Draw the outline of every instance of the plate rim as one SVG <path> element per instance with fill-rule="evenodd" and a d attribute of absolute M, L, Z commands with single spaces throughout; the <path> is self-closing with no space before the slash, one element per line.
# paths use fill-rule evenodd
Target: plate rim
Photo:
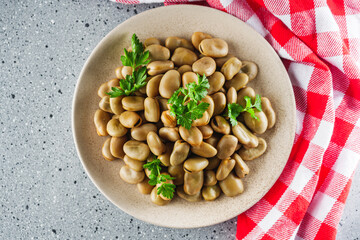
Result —
<path fill-rule="evenodd" d="M 255 29 L 245 22 L 234 16 L 225 12 L 209 7 L 190 4 L 184 5 L 176 5 L 156 7 L 156 8 L 147 10 L 131 17 L 120 23 L 109 32 L 100 40 L 92 51 L 83 65 L 80 73 L 73 93 L 71 117 L 71 128 L 77 154 L 86 173 L 89 178 L 96 187 L 102 194 L 108 200 L 118 208 L 127 214 L 133 217 L 150 224 L 162 227 L 180 229 L 188 229 L 206 227 L 221 223 L 231 219 L 243 213 L 252 207 L 264 197 L 274 185 L 282 173 L 289 159 L 293 145 L 289 151 L 288 158 L 282 168 L 278 175 L 268 188 L 252 205 L 245 209 L 240 213 L 236 213 L 232 216 L 225 219 L 220 219 L 210 224 L 203 225 L 199 224 L 196 226 L 187 226 L 187 227 L 168 224 L 155 223 L 150 221 L 146 218 L 144 218 L 140 215 L 135 216 L 129 211 L 113 201 L 100 187 L 96 181 L 94 180 L 87 167 L 83 156 L 79 149 L 77 130 L 75 128 L 75 124 L 76 106 L 79 95 L 79 88 L 81 80 L 89 63 L 94 55 L 99 51 L 103 43 L 107 41 L 108 37 L 118 30 L 123 25 L 127 22 L 132 20 L 138 16 L 154 11 L 160 11 L 165 8 L 195 8 L 202 9 L 206 8 L 207 11 L 213 11 L 217 14 L 227 15 L 225 17 L 230 17 L 245 24 L 248 29 L 269 46 L 269 51 L 272 51 L 274 56 L 282 63 L 282 67 L 286 73 L 286 77 L 292 90 L 290 94 L 292 100 L 291 104 L 292 106 L 292 110 L 291 114 L 294 121 L 292 126 L 290 139 L 291 138 L 293 143 L 295 139 L 296 123 L 296 108 L 294 92 L 289 75 L 279 56 L 274 49 L 266 39 L 258 33 Z"/>

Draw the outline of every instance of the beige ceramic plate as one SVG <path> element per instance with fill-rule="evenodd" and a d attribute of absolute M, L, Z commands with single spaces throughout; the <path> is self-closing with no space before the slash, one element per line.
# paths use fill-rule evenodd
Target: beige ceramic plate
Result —
<path fill-rule="evenodd" d="M 113 203 L 127 213 L 141 220 L 161 226 L 177 228 L 191 228 L 207 226 L 225 221 L 232 218 L 245 211 L 259 201 L 275 182 L 281 173 L 287 161 L 293 143 L 295 128 L 295 103 L 292 89 L 288 75 L 281 61 L 269 44 L 249 26 L 231 15 L 207 7 L 189 6 L 180 6 L 162 7 L 147 11 L 131 18 L 121 24 L 108 34 L 98 45 L 90 56 L 82 70 L 74 96 L 72 121 L 75 142 L 79 156 L 86 171 L 99 190 Z M 141 195 L 137 190 L 136 185 L 131 185 L 122 181 L 119 176 L 119 170 L 123 163 L 119 160 L 110 162 L 103 159 L 101 155 L 101 147 L 106 138 L 97 136 L 93 121 L 93 115 L 97 108 L 100 99 L 97 95 L 98 88 L 102 83 L 115 77 L 114 69 L 120 65 L 120 56 L 123 52 L 123 48 L 130 46 L 131 34 L 136 33 L 141 40 L 150 37 L 157 37 L 163 40 L 169 36 L 177 36 L 189 39 L 194 31 L 202 31 L 228 41 L 230 52 L 241 59 L 254 61 L 258 64 L 260 70 L 257 78 L 249 85 L 255 88 L 256 92 L 268 97 L 272 102 L 277 114 L 277 122 L 274 128 L 267 132 L 264 136 L 268 143 L 268 151 L 260 158 L 247 163 L 252 171 L 244 180 L 245 190 L 243 194 L 233 198 L 222 196 L 214 202 L 206 202 L 190 203 L 178 198 L 174 199 L 170 204 L 161 207 L 151 203 L 148 195 Z"/>

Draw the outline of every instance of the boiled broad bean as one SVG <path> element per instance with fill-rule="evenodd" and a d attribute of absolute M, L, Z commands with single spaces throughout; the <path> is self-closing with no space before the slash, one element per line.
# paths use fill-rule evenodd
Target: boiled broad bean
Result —
<path fill-rule="evenodd" d="M 129 128 L 140 126 L 142 122 L 142 119 L 140 115 L 135 112 L 130 111 L 126 111 L 122 113 L 119 118 L 120 122 L 124 127 Z"/>
<path fill-rule="evenodd" d="M 218 150 L 217 156 L 218 158 L 223 159 L 230 157 L 235 151 L 238 141 L 238 140 L 235 136 L 231 135 L 224 135 L 219 141 L 217 147 L 217 152 Z"/>
<path fill-rule="evenodd" d="M 146 120 L 150 122 L 158 122 L 160 117 L 160 108 L 158 100 L 155 98 L 147 97 L 144 101 L 144 115 Z"/>
<path fill-rule="evenodd" d="M 220 164 L 217 170 L 216 175 L 216 179 L 219 181 L 221 181 L 225 179 L 230 173 L 234 168 L 236 163 L 234 159 L 226 158 L 228 159 L 223 159 Z"/>
<path fill-rule="evenodd" d="M 193 72 L 197 73 L 202 76 L 205 74 L 205 76 L 209 76 L 213 74 L 215 72 L 216 68 L 216 64 L 214 60 L 210 57 L 204 57 L 198 60 L 193 63 L 192 68 Z"/>
<path fill-rule="evenodd" d="M 268 127 L 268 121 L 266 116 L 264 112 L 262 110 L 261 112 L 256 109 L 255 108 L 254 113 L 257 118 L 258 119 L 253 118 L 250 113 L 246 112 L 243 114 L 246 126 L 248 127 L 254 132 L 258 134 L 261 134 L 265 132 Z"/>
<path fill-rule="evenodd" d="M 112 137 L 110 143 L 110 149 L 111 155 L 115 156 L 114 157 L 123 159 L 125 155 L 124 151 L 123 150 L 123 146 L 128 139 L 126 135 L 122 137 Z"/>
<path fill-rule="evenodd" d="M 159 39 L 152 37 L 151 38 L 147 38 L 144 42 L 145 47 L 147 47 L 151 45 L 156 44 L 161 45 L 161 43 Z"/>
<path fill-rule="evenodd" d="M 219 165 L 221 161 L 217 156 L 214 157 L 209 159 L 209 165 L 204 169 L 207 170 L 212 170 L 216 169 Z"/>
<path fill-rule="evenodd" d="M 177 66 L 188 65 L 192 65 L 198 58 L 196 54 L 192 51 L 186 48 L 181 47 L 177 47 L 179 48 L 176 48 L 171 58 L 171 59 L 174 63 Z"/>
<path fill-rule="evenodd" d="M 122 105 L 125 110 L 132 111 L 139 111 L 144 110 L 144 102 L 145 98 L 144 97 L 136 96 L 127 96 L 122 99 Z"/>
<path fill-rule="evenodd" d="M 251 148 L 253 147 L 257 147 L 258 145 L 258 138 L 245 127 L 241 122 L 237 122 L 237 125 L 233 126 L 232 127 L 232 132 L 237 138 L 239 142 L 240 143 L 246 146 Z"/>
<path fill-rule="evenodd" d="M 165 127 L 176 127 L 177 123 L 176 117 L 170 114 L 170 110 L 165 110 L 167 111 L 163 111 L 161 115 L 161 120 L 162 122 Z"/>
<path fill-rule="evenodd" d="M 235 161 L 235 171 L 236 175 L 240 178 L 244 178 L 245 176 L 249 174 L 250 170 L 246 163 L 243 160 L 237 153 L 234 153 L 232 157 Z"/>
<path fill-rule="evenodd" d="M 111 108 L 110 105 L 110 100 L 109 96 L 106 96 L 102 98 L 99 103 L 99 108 L 104 111 L 111 113 L 113 113 Z"/>
<path fill-rule="evenodd" d="M 162 97 L 165 98 L 170 98 L 175 91 L 180 87 L 181 81 L 180 75 L 178 71 L 174 70 L 170 70 L 165 73 L 160 82 L 159 88 L 159 92 Z"/>
<path fill-rule="evenodd" d="M 203 136 L 203 139 L 207 139 L 211 137 L 213 133 L 213 128 L 212 130 L 211 126 L 207 125 L 203 126 L 198 126 L 198 128 L 201 132 Z"/>
<path fill-rule="evenodd" d="M 198 202 L 202 200 L 201 193 L 201 191 L 200 191 L 193 195 L 190 195 L 186 194 L 183 187 L 177 187 L 176 190 L 177 195 L 181 198 L 189 202 Z"/>
<path fill-rule="evenodd" d="M 147 73 L 151 76 L 152 76 L 164 73 L 168 71 L 169 70 L 174 69 L 174 64 L 172 61 L 168 60 L 164 61 L 154 61 L 148 64 L 147 67 Z"/>
<path fill-rule="evenodd" d="M 183 65 L 177 69 L 180 74 L 182 75 L 187 72 L 191 72 L 192 71 L 192 67 L 189 65 Z"/>
<path fill-rule="evenodd" d="M 215 58 L 216 66 L 219 68 L 221 68 L 227 60 L 228 60 L 233 57 L 235 56 L 231 54 L 229 54 L 224 57 L 219 58 Z"/>
<path fill-rule="evenodd" d="M 209 138 L 204 140 L 205 142 L 211 145 L 216 148 L 217 145 L 219 140 L 220 140 L 220 136 L 219 138 L 216 134 L 214 134 Z"/>
<path fill-rule="evenodd" d="M 157 187 L 154 187 L 151 192 L 150 197 L 151 201 L 155 204 L 161 206 L 168 204 L 171 201 L 169 200 L 164 200 L 164 199 L 160 197 L 161 196 L 157 194 Z"/>
<path fill-rule="evenodd" d="M 110 136 L 116 137 L 120 137 L 124 136 L 127 132 L 128 130 L 120 123 L 119 119 L 115 118 L 112 118 L 107 124 L 107 131 Z"/>
<path fill-rule="evenodd" d="M 145 177 L 144 171 L 139 172 L 132 169 L 129 166 L 125 165 L 121 167 L 120 171 L 120 175 L 121 179 L 130 184 L 136 184 L 142 182 Z"/>
<path fill-rule="evenodd" d="M 123 149 L 126 155 L 127 155 L 133 159 L 140 161 L 145 161 L 149 155 L 150 154 L 150 150 L 147 144 L 134 140 L 129 140 L 124 144 Z"/>
<path fill-rule="evenodd" d="M 213 114 L 214 116 L 219 115 L 223 112 L 226 106 L 226 98 L 225 94 L 221 92 L 218 92 L 212 95 L 211 96 L 214 102 L 214 112 Z"/>
<path fill-rule="evenodd" d="M 148 123 L 148 122 L 145 117 L 144 111 L 139 111 L 141 112 L 138 112 L 142 120 L 142 124 L 147 123 Z"/>
<path fill-rule="evenodd" d="M 227 103 L 229 104 L 236 103 L 237 101 L 237 93 L 234 87 L 232 87 L 228 89 L 226 97 L 227 97 Z"/>
<path fill-rule="evenodd" d="M 161 112 L 162 111 L 164 111 L 169 110 L 168 99 L 165 98 L 157 97 L 159 104 Z"/>
<path fill-rule="evenodd" d="M 227 81 L 226 80 L 225 87 L 228 89 L 232 87 L 234 87 L 236 91 L 238 91 L 246 86 L 249 81 L 249 76 L 244 73 L 237 73 L 231 80 Z"/>
<path fill-rule="evenodd" d="M 155 155 L 157 156 L 165 152 L 166 148 L 164 143 L 162 142 L 160 138 L 156 133 L 154 130 L 153 132 L 149 132 L 147 135 L 147 143 L 151 152 Z"/>
<path fill-rule="evenodd" d="M 225 179 L 219 182 L 219 185 L 222 191 L 226 196 L 231 197 L 241 194 L 244 190 L 244 187 L 242 182 L 240 178 L 236 177 L 233 173 L 230 173 Z"/>
<path fill-rule="evenodd" d="M 217 58 L 224 57 L 228 54 L 228 45 L 224 40 L 217 38 L 213 38 L 209 39 L 205 39 L 201 41 L 199 45 L 199 49 L 200 53 L 206 56 L 213 57 Z"/>
<path fill-rule="evenodd" d="M 131 128 L 131 137 L 136 140 L 139 141 L 146 141 L 148 133 L 152 132 L 156 132 L 157 130 L 157 128 L 155 124 L 149 123 L 145 123 L 147 124 L 142 124 L 142 125 L 137 127 Z"/>
<path fill-rule="evenodd" d="M 173 148 L 173 143 L 166 143 L 165 146 L 165 152 L 159 155 L 158 154 L 158 159 L 160 160 L 163 165 L 167 167 L 170 166 L 170 158 Z"/>
<path fill-rule="evenodd" d="M 216 71 L 208 78 L 209 84 L 210 86 L 208 90 L 208 94 L 210 95 L 219 91 L 223 86 L 225 82 L 225 78 L 223 74 L 220 72 Z"/>
<path fill-rule="evenodd" d="M 211 186 L 207 186 L 203 187 L 202 192 L 202 197 L 207 201 L 212 201 L 216 199 L 220 196 L 221 192 L 221 190 L 219 186 L 217 185 L 213 185 Z"/>
<path fill-rule="evenodd" d="M 124 160 L 125 164 L 129 166 L 129 167 L 135 171 L 142 172 L 143 170 L 143 166 L 145 162 L 144 161 L 140 161 L 132 159 L 132 158 L 127 155 L 125 155 Z"/>
<path fill-rule="evenodd" d="M 205 111 L 202 116 L 203 117 L 193 120 L 192 125 L 193 126 L 198 126 L 196 127 L 208 125 L 209 121 L 210 121 L 210 117 L 208 112 L 206 111 Z"/>
<path fill-rule="evenodd" d="M 148 178 L 144 178 L 143 182 L 137 183 L 137 187 L 139 192 L 146 195 L 150 194 L 152 190 L 155 187 L 153 186 L 148 183 L 149 179 Z"/>
<path fill-rule="evenodd" d="M 194 47 L 198 50 L 199 50 L 199 45 L 202 40 L 207 39 L 211 39 L 212 37 L 211 35 L 201 32 L 195 32 L 192 34 L 191 41 Z"/>
<path fill-rule="evenodd" d="M 151 59 L 151 61 L 164 61 L 169 59 L 170 57 L 170 50 L 167 48 L 157 44 L 153 44 L 145 48 L 145 51 L 149 51 L 149 59 Z"/>
<path fill-rule="evenodd" d="M 115 78 L 116 79 L 112 79 L 107 82 L 104 83 L 99 87 L 98 92 L 98 96 L 101 98 L 105 97 L 106 96 L 107 96 L 106 92 L 110 92 L 112 87 L 116 87 L 119 86 L 119 79 Z"/>
<path fill-rule="evenodd" d="M 230 125 L 226 119 L 224 117 L 220 116 L 215 116 L 211 121 L 211 126 L 214 131 L 225 135 L 230 134 Z"/>
<path fill-rule="evenodd" d="M 275 124 L 276 120 L 276 115 L 274 110 L 269 99 L 265 97 L 262 97 L 261 100 L 262 110 L 265 114 L 268 121 L 268 125 L 267 129 L 271 129 Z"/>
<path fill-rule="evenodd" d="M 250 87 L 246 87 L 242 89 L 238 92 L 237 99 L 237 103 L 242 106 L 244 107 L 246 106 L 246 102 L 244 98 L 246 96 L 250 97 L 252 102 L 254 102 L 256 95 L 254 89 Z"/>
<path fill-rule="evenodd" d="M 182 140 L 177 140 L 174 145 L 172 152 L 170 156 L 170 164 L 173 166 L 179 165 L 183 163 L 188 156 L 189 154 L 190 149 L 190 145 L 186 142 Z"/>
<path fill-rule="evenodd" d="M 252 81 L 257 75 L 258 71 L 258 67 L 254 62 L 248 61 L 242 61 L 242 64 L 241 71 L 249 76 L 249 81 Z"/>
<path fill-rule="evenodd" d="M 252 160 L 253 160 L 259 157 L 266 151 L 267 145 L 266 141 L 262 138 L 257 138 L 259 139 L 259 143 L 257 147 L 253 148 L 245 149 L 247 148 L 241 148 L 238 152 L 238 153 L 242 159 L 247 161 Z"/>
<path fill-rule="evenodd" d="M 216 175 L 214 171 L 212 170 L 205 170 L 204 173 L 204 186 L 212 186 L 216 184 L 217 182 Z"/>
<path fill-rule="evenodd" d="M 202 133 L 201 132 L 198 128 L 193 126 L 189 129 L 184 128 L 186 127 L 180 126 L 179 128 L 179 132 L 182 139 L 189 143 L 189 144 L 193 146 L 200 145 L 203 139 Z"/>
<path fill-rule="evenodd" d="M 162 73 L 151 78 L 150 79 L 147 84 L 146 87 L 146 95 L 153 98 L 159 95 L 159 87 L 161 79 L 163 75 Z"/>
<path fill-rule="evenodd" d="M 108 134 L 107 129 L 107 125 L 111 118 L 109 114 L 109 113 L 106 112 L 100 109 L 99 109 L 95 112 L 94 117 L 94 122 L 98 136 L 107 136 Z"/>
<path fill-rule="evenodd" d="M 114 114 L 119 115 L 123 112 L 125 111 L 123 107 L 122 108 L 122 104 L 121 102 L 124 96 L 119 96 L 114 98 L 110 98 L 110 101 L 109 99 L 111 109 Z"/>
<path fill-rule="evenodd" d="M 185 72 L 182 76 L 182 84 L 183 88 L 186 88 L 186 85 L 190 83 L 194 82 L 198 83 L 198 78 L 196 74 L 196 73 L 189 71 L 190 72 Z"/>
<path fill-rule="evenodd" d="M 194 146 L 191 147 L 191 152 L 199 156 L 207 158 L 214 157 L 217 153 L 217 149 L 211 145 L 205 142 L 202 142 L 200 145 Z"/>
<path fill-rule="evenodd" d="M 121 66 L 115 69 L 115 74 L 118 79 L 125 79 L 127 75 L 132 75 L 132 67 L 128 66 Z"/>
<path fill-rule="evenodd" d="M 209 163 L 207 159 L 206 158 L 202 158 L 198 157 L 196 158 L 190 158 L 185 161 L 183 166 L 186 173 L 187 172 L 191 173 L 193 172 L 197 172 L 201 171 L 207 167 Z"/>
<path fill-rule="evenodd" d="M 213 98 L 207 95 L 200 101 L 203 102 L 208 103 L 209 105 L 207 109 L 206 108 L 206 112 L 208 112 L 209 116 L 210 119 L 213 116 L 214 110 L 215 107 Z"/>
<path fill-rule="evenodd" d="M 163 127 L 159 129 L 159 136 L 163 139 L 169 141 L 174 142 L 180 139 L 179 130 L 178 128 Z"/>
<path fill-rule="evenodd" d="M 184 182 L 183 189 L 184 187 L 184 192 L 189 195 L 194 195 L 201 191 L 201 189 L 203 185 L 204 176 L 203 171 L 198 171 L 200 172 L 196 172 L 188 173 L 190 172 L 185 172 L 184 177 Z"/>
<path fill-rule="evenodd" d="M 102 154 L 105 159 L 109 161 L 111 161 L 116 159 L 111 153 L 110 148 L 110 144 L 111 138 L 107 138 L 102 147 Z"/>
<path fill-rule="evenodd" d="M 242 64 L 242 63 L 238 58 L 234 57 L 232 57 L 225 62 L 221 68 L 221 71 L 224 75 L 226 80 L 231 80 L 235 75 L 236 74 L 240 71 Z"/>
<path fill-rule="evenodd" d="M 173 52 L 176 48 L 181 47 L 183 47 L 193 51 L 194 49 L 191 43 L 187 40 L 183 38 L 175 37 L 168 37 L 165 41 L 165 46 L 168 48 Z"/>
<path fill-rule="evenodd" d="M 184 182 L 184 175 L 185 173 L 182 165 L 178 165 L 176 166 L 170 166 L 168 167 L 168 171 L 171 176 L 175 178 L 173 181 L 175 185 L 182 185 Z"/>
<path fill-rule="evenodd" d="M 151 171 L 149 169 L 145 168 L 144 171 L 147 178 L 149 178 L 151 173 Z M 148 162 L 149 162 L 149 161 L 148 160 Z"/>

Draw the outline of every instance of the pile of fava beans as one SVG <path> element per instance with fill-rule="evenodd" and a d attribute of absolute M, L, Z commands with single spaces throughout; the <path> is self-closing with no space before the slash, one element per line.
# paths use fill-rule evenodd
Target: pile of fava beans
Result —
<path fill-rule="evenodd" d="M 228 198 L 242 193 L 244 189 L 242 178 L 249 174 L 250 170 L 246 163 L 261 156 L 267 150 L 267 142 L 260 135 L 274 126 L 276 119 L 275 113 L 268 98 L 261 97 L 262 112 L 255 110 L 256 120 L 246 112 L 239 114 L 237 125 L 232 126 L 227 116 L 227 104 L 236 103 L 245 107 L 244 97 L 248 95 L 254 102 L 256 94 L 255 89 L 246 86 L 252 80 L 256 81 L 258 66 L 254 62 L 242 60 L 230 54 L 227 43 L 223 39 L 213 37 L 206 33 L 194 32 L 190 40 L 177 37 L 168 37 L 163 44 L 158 38 L 149 38 L 144 41 L 145 51 L 149 51 L 150 62 L 147 66 L 147 85 L 130 96 L 122 96 L 111 98 L 106 94 L 113 87 L 119 86 L 119 80 L 132 73 L 131 67 L 121 66 L 115 70 L 116 78 L 102 84 L 98 91 L 100 99 L 99 107 L 94 116 L 95 127 L 99 136 L 111 136 L 106 138 L 102 148 L 102 155 L 107 161 L 122 159 L 125 163 L 120 170 L 120 178 L 129 184 L 136 184 L 140 193 L 149 194 L 152 202 L 158 205 L 166 205 L 170 200 L 156 194 L 156 187 L 148 184 L 150 172 L 142 166 L 156 157 L 162 162 L 161 172 L 176 178 L 169 181 L 176 185 L 176 195 L 190 202 L 216 200 L 223 192 Z M 177 89 L 198 80 L 197 74 L 206 76 L 209 82 L 208 95 L 200 101 L 210 105 L 201 118 L 194 121 L 190 130 L 178 124 L 176 117 L 170 114 L 168 100 Z"/>

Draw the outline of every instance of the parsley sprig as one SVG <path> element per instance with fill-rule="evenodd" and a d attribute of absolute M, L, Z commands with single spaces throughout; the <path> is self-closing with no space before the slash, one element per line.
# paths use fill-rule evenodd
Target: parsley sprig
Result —
<path fill-rule="evenodd" d="M 180 88 L 176 91 L 174 93 L 168 101 L 169 104 L 171 104 L 170 109 L 170 115 L 176 116 L 178 124 L 183 126 L 187 129 L 191 129 L 192 121 L 201 118 L 203 114 L 209 106 L 209 104 L 204 102 L 199 103 L 207 94 L 207 90 L 210 86 L 208 80 L 205 75 L 201 76 L 197 73 L 198 79 L 198 83 L 194 82 L 186 84 L 186 88 Z"/>
<path fill-rule="evenodd" d="M 248 112 L 251 116 L 253 118 L 257 120 L 258 120 L 258 118 L 255 114 L 254 108 L 258 110 L 258 111 L 262 111 L 261 104 L 261 96 L 257 94 L 255 100 L 254 104 L 252 104 L 251 99 L 249 96 L 245 96 L 244 99 L 246 102 L 246 106 L 244 107 L 238 104 L 234 103 L 228 104 L 228 116 L 230 119 L 231 125 L 233 126 L 237 125 L 237 118 L 241 112 Z"/>
<path fill-rule="evenodd" d="M 157 193 L 158 195 L 162 194 L 165 198 L 171 199 L 173 198 L 176 186 L 175 185 L 170 183 L 166 183 L 167 180 L 172 180 L 176 178 L 170 176 L 170 175 L 160 173 L 161 169 L 161 161 L 157 158 L 154 156 L 154 160 L 143 165 L 144 170 L 146 168 L 150 170 L 149 180 L 149 184 L 154 186 L 158 184 L 162 184 L 157 188 Z"/>
<path fill-rule="evenodd" d="M 147 84 L 146 81 L 147 76 L 146 71 L 146 66 L 143 66 L 150 62 L 149 58 L 149 51 L 144 51 L 144 46 L 139 40 L 135 33 L 132 35 L 131 43 L 132 51 L 128 51 L 124 48 L 124 54 L 121 58 L 122 63 L 124 66 L 128 66 L 132 67 L 132 75 L 126 75 L 125 79 L 121 79 L 119 82 L 120 88 L 116 87 L 112 87 L 110 92 L 106 93 L 112 98 L 117 97 L 123 95 L 129 95 L 136 91 Z"/>

